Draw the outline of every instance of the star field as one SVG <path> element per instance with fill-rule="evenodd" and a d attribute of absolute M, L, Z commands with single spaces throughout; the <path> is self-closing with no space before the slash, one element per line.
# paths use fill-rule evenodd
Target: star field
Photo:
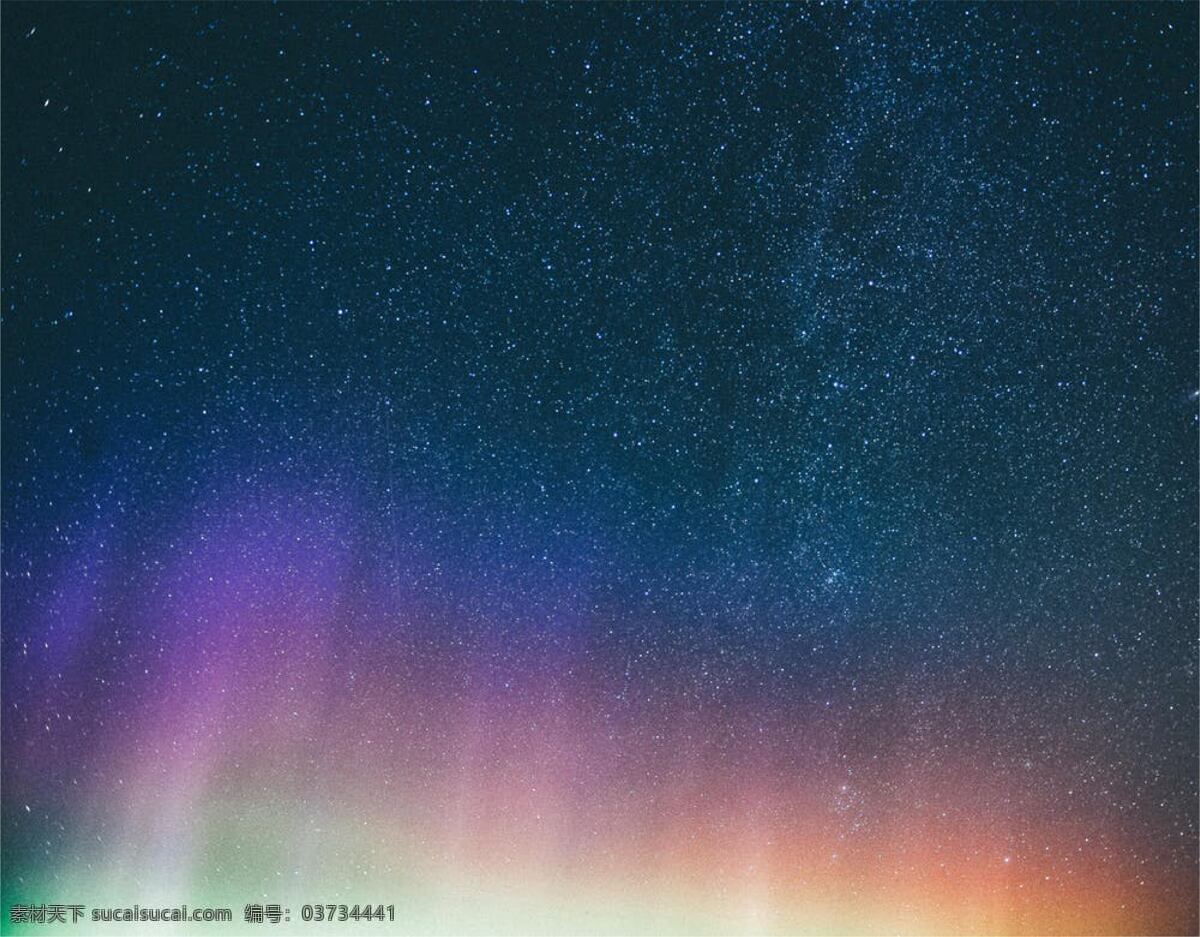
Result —
<path fill-rule="evenodd" d="M 9 5 L 3 22 L 3 886 L 6 902 L 395 902 L 398 933 L 1194 933 L 1197 928 L 1197 9 L 1186 5 Z"/>

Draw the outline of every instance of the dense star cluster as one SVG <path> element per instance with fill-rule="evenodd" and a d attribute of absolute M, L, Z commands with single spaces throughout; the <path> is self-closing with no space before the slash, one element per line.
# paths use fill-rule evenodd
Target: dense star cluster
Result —
<path fill-rule="evenodd" d="M 1197 929 L 1197 7 L 1186 5 L 16 5 L 3 18 L 3 879 L 5 902 L 352 901 L 402 905 L 400 931 L 1190 933 Z"/>

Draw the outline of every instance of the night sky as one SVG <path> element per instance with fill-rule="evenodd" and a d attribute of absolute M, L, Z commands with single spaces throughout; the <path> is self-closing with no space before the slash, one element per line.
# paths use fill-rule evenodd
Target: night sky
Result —
<path fill-rule="evenodd" d="M 301 901 L 395 904 L 395 924 L 360 923 L 352 933 L 1196 933 L 1197 921 L 1197 6 L 1189 4 L 927 6 L 101 5 L 5 3 L 2 27 L 3 910 L 15 902 L 229 905 L 237 922 L 206 933 L 294 933 Z M 250 901 L 290 906 L 291 925 L 242 925 Z"/>

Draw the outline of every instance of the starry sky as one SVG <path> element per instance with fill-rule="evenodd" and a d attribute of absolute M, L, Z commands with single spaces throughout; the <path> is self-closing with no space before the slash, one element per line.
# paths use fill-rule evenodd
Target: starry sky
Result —
<path fill-rule="evenodd" d="M 2 31 L 3 902 L 228 904 L 237 921 L 219 933 L 300 932 L 299 902 L 394 903 L 397 922 L 357 925 L 364 933 L 1194 934 L 1197 929 L 1197 9 L 1195 5 L 57 5 L 6 2 Z M 290 905 L 291 925 L 241 925 L 249 901 Z"/>

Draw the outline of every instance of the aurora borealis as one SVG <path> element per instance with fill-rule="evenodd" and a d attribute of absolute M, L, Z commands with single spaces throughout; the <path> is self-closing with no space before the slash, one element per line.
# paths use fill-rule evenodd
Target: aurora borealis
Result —
<path fill-rule="evenodd" d="M 1193 5 L 667 5 L 7 4 L 2 17 L 2 733 L 3 933 L 895 934 L 1186 934 L 1197 933 L 1197 7 Z M 232 924 L 39 925 L 9 921 L 13 904 L 232 907 Z M 395 905 L 395 922 L 301 923 L 304 902 Z M 289 907 L 290 922 L 245 923 L 249 902 Z"/>

